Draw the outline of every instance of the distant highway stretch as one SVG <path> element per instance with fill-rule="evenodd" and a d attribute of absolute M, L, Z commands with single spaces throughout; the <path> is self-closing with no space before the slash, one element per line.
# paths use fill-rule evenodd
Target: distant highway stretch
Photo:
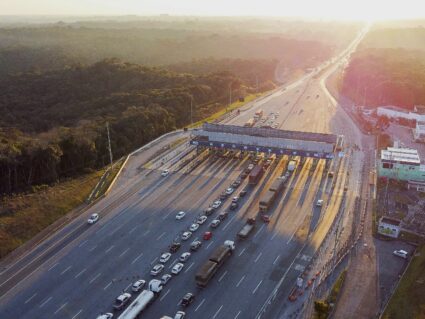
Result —
<path fill-rule="evenodd" d="M 286 173 L 287 155 L 273 160 L 256 185 L 248 185 L 248 177 L 240 184 L 186 241 L 181 236 L 228 187 L 235 182 L 254 160 L 247 155 L 242 158 L 235 158 L 234 154 L 216 154 L 207 151 L 197 155 L 194 150 L 173 165 L 168 176 L 161 176 L 163 165 L 153 171 L 142 169 L 129 178 L 125 185 L 111 194 L 0 274 L 0 318 L 96 318 L 100 313 L 113 312 L 112 305 L 116 297 L 124 291 L 131 293 L 134 300 L 138 293 L 132 292 L 131 285 L 139 279 L 150 280 L 170 273 L 174 266 L 180 262 L 184 265 L 179 274 L 173 275 L 153 302 L 143 313 L 143 318 L 159 318 L 164 315 L 173 316 L 179 310 L 185 311 L 188 318 L 256 318 L 278 283 L 283 282 L 280 288 L 289 293 L 299 275 L 307 265 L 326 234 L 344 196 L 352 197 L 356 195 L 354 189 L 344 190 L 349 160 L 347 155 L 327 163 L 323 160 L 294 158 L 297 164 L 295 170 L 290 174 L 285 188 L 269 211 L 270 223 L 258 219 L 253 232 L 244 240 L 238 239 L 237 234 L 250 216 L 258 214 L 260 200 L 276 178 Z M 260 107 L 264 112 L 262 123 L 282 129 L 343 134 L 346 138 L 347 147 L 358 142 L 359 134 L 346 115 L 333 104 L 320 84 L 322 75 L 316 79 L 310 74 L 292 85 L 280 90 L 242 110 L 239 116 L 231 119 L 227 124 L 244 125 Z M 235 241 L 235 250 L 204 288 L 196 287 L 195 274 L 216 248 L 227 240 Z M 150 272 L 175 239 L 182 244 L 179 250 L 172 255 L 159 275 L 153 277 Z M 199 159 L 199 165 L 187 174 L 177 165 L 190 155 Z M 181 254 L 190 251 L 190 244 L 198 239 L 202 245 L 184 263 L 178 260 Z M 190 291 L 196 297 L 190 306 L 183 308 L 179 305 L 181 298 Z M 210 227 L 210 223 L 224 211 L 229 212 L 215 229 Z M 88 226 L 86 220 L 91 213 L 100 213 L 99 222 Z M 246 195 L 238 199 L 238 206 L 231 210 L 232 197 L 237 196 L 246 189 Z M 348 50 L 340 57 L 322 68 L 329 68 L 352 51 Z M 176 215 L 181 210 L 187 214 L 178 221 Z M 211 238 L 203 239 L 206 231 L 212 232 Z M 324 201 L 322 206 L 315 205 L 320 198 Z M 260 163 L 266 162 L 267 158 L 261 158 Z M 116 310 L 114 316 L 118 317 L 120 312 Z M 333 176 L 327 173 L 335 169 Z M 360 37 L 352 43 L 358 43 Z"/>

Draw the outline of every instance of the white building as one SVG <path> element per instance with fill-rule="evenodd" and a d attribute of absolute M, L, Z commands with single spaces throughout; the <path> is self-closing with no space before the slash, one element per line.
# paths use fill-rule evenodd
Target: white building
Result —
<path fill-rule="evenodd" d="M 398 238 L 400 232 L 401 226 L 401 221 L 399 220 L 387 217 L 383 217 L 379 220 L 378 229 L 378 233 L 382 234 L 382 235 L 394 238 Z"/>
<path fill-rule="evenodd" d="M 418 121 L 417 120 L 415 129 L 413 130 L 414 140 L 417 142 L 425 142 L 425 122 L 422 122 Z"/>
<path fill-rule="evenodd" d="M 425 122 L 425 113 L 422 107 L 423 106 L 416 106 L 414 107 L 414 111 L 406 111 L 406 110 L 399 107 L 393 106 L 379 106 L 377 109 L 377 115 L 380 116 L 385 116 L 389 118 L 400 118 L 408 120 L 415 120 L 419 122 Z"/>

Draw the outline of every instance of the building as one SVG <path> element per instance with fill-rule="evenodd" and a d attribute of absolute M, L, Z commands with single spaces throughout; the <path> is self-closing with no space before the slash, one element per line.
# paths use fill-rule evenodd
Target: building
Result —
<path fill-rule="evenodd" d="M 389 118 L 398 119 L 413 120 L 421 122 L 425 122 L 425 111 L 422 106 L 416 106 L 414 107 L 414 111 L 408 111 L 402 108 L 394 106 L 381 106 L 377 108 L 377 115 L 380 116 L 384 116 Z"/>
<path fill-rule="evenodd" d="M 415 129 L 413 131 L 414 140 L 417 142 L 425 142 L 425 122 L 422 122 L 418 121 L 417 120 Z"/>
<path fill-rule="evenodd" d="M 381 155 L 378 161 L 378 176 L 394 180 L 410 182 L 425 182 L 425 165 L 422 165 L 417 150 L 406 148 L 389 147 L 385 150 L 381 150 Z"/>
<path fill-rule="evenodd" d="M 393 218 L 387 217 L 381 217 L 378 224 L 378 233 L 382 235 L 394 238 L 398 238 L 401 228 L 401 221 Z"/>

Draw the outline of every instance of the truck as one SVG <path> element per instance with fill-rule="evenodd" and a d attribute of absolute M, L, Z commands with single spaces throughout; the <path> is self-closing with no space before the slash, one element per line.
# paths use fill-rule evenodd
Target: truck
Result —
<path fill-rule="evenodd" d="M 217 247 L 215 251 L 211 254 L 207 261 L 201 266 L 195 276 L 195 280 L 198 287 L 206 287 L 208 283 L 211 279 L 224 263 L 232 254 L 235 247 L 234 242 L 230 240 L 226 240 L 223 245 Z"/>
<path fill-rule="evenodd" d="M 255 123 L 255 122 L 254 118 L 250 118 L 244 125 L 246 127 L 253 127 Z"/>
<path fill-rule="evenodd" d="M 287 169 L 289 172 L 293 172 L 295 169 L 297 165 L 295 161 L 290 161 L 288 164 Z"/>
<path fill-rule="evenodd" d="M 241 239 L 246 239 L 253 230 L 255 227 L 255 218 L 251 217 L 250 219 L 249 217 L 246 223 L 238 233 L 237 236 Z"/>
<path fill-rule="evenodd" d="M 281 191 L 283 190 L 285 186 L 287 181 L 287 177 L 285 176 L 281 176 L 276 179 L 272 184 L 269 189 L 259 202 L 259 208 L 261 213 L 267 212 L 270 207 L 271 207 Z"/>
<path fill-rule="evenodd" d="M 263 115 L 263 111 L 264 110 L 260 109 L 256 111 L 254 116 L 254 120 L 257 121 L 261 119 Z"/>
<path fill-rule="evenodd" d="M 143 290 L 136 298 L 125 310 L 118 318 L 119 319 L 134 319 L 138 317 L 154 300 L 155 298 L 155 293 L 149 290 Z"/>
<path fill-rule="evenodd" d="M 250 173 L 248 182 L 252 185 L 256 185 L 264 174 L 264 171 L 262 165 L 256 165 L 252 170 Z"/>

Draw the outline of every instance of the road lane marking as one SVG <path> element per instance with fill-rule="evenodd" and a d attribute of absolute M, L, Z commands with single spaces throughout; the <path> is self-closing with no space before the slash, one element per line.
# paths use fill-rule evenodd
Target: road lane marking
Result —
<path fill-rule="evenodd" d="M 263 224 L 254 236 L 253 238 L 254 238 L 261 232 L 264 227 L 265 224 Z"/>
<path fill-rule="evenodd" d="M 131 283 L 123 290 L 126 291 L 129 289 L 127 288 L 131 288 L 129 287 L 133 284 Z"/>
<path fill-rule="evenodd" d="M 275 259 L 273 263 L 273 265 L 276 264 L 277 260 L 281 257 L 280 256 L 279 254 Z"/>
<path fill-rule="evenodd" d="M 112 281 L 110 282 L 102 289 L 106 290 L 108 287 L 109 289 L 109 287 L 112 283 Z"/>
<path fill-rule="evenodd" d="M 256 294 L 255 293 L 259 287 L 262 283 L 263 280 L 261 280 L 257 285 L 253 291 L 252 294 Z"/>
<path fill-rule="evenodd" d="M 237 215 L 234 215 L 223 228 L 224 231 L 230 224 L 234 219 L 236 216 Z"/>
<path fill-rule="evenodd" d="M 112 250 L 115 246 L 116 245 L 112 245 L 104 252 L 107 253 Z"/>
<path fill-rule="evenodd" d="M 261 256 L 263 254 L 260 252 L 256 259 L 254 260 L 255 264 Z"/>
<path fill-rule="evenodd" d="M 168 289 L 166 293 L 160 298 L 160 302 L 161 301 L 167 296 L 171 289 Z"/>
<path fill-rule="evenodd" d="M 234 318 L 235 319 L 237 319 L 241 312 L 242 311 L 239 311 Z"/>
<path fill-rule="evenodd" d="M 224 278 L 227 273 L 227 269 L 219 279 L 218 282 L 219 282 Z"/>
<path fill-rule="evenodd" d="M 195 309 L 195 312 L 200 308 L 205 301 L 205 297 Z"/>
<path fill-rule="evenodd" d="M 275 232 L 272 236 L 270 240 L 273 240 L 277 234 L 277 232 Z"/>
<path fill-rule="evenodd" d="M 88 241 L 89 240 L 84 240 L 83 242 L 78 245 L 78 247 L 81 247 L 85 245 Z"/>
<path fill-rule="evenodd" d="M 166 233 L 167 232 L 163 232 L 160 236 L 158 236 L 156 240 L 160 240 Z"/>
<path fill-rule="evenodd" d="M 74 278 L 76 279 L 77 278 L 87 270 L 87 268 L 84 269 L 77 274 Z"/>
<path fill-rule="evenodd" d="M 56 267 L 59 263 L 60 262 L 56 263 L 47 270 L 49 271 Z"/>
<path fill-rule="evenodd" d="M 62 275 L 68 271 L 72 266 L 68 266 L 66 269 L 61 272 L 61 276 Z"/>
<path fill-rule="evenodd" d="M 130 248 L 128 248 L 120 254 L 119 257 L 121 257 L 126 253 L 127 253 Z"/>
<path fill-rule="evenodd" d="M 38 293 L 34 293 L 30 298 L 25 301 L 25 305 L 26 304 L 32 300 L 37 294 Z"/>
<path fill-rule="evenodd" d="M 220 307 L 212 318 L 213 319 L 215 319 L 216 318 L 218 314 L 221 310 L 223 307 L 223 305 L 220 306 Z"/>
<path fill-rule="evenodd" d="M 171 269 L 178 260 L 177 257 L 173 262 L 168 268 Z"/>
<path fill-rule="evenodd" d="M 171 213 L 170 211 L 169 213 L 163 216 L 162 219 L 163 220 L 165 220 Z"/>
<path fill-rule="evenodd" d="M 39 307 L 41 308 L 46 304 L 52 299 L 52 296 L 51 296 L 47 299 L 41 304 L 40 305 Z"/>
<path fill-rule="evenodd" d="M 151 260 L 153 261 L 149 264 L 152 265 L 158 260 L 158 257 L 157 257 L 153 260 Z"/>
<path fill-rule="evenodd" d="M 56 314 L 67 305 L 67 302 L 65 303 L 58 308 L 54 313 L 55 314 Z"/>
<path fill-rule="evenodd" d="M 96 245 L 92 247 L 89 251 L 91 252 L 98 246 Z"/>
<path fill-rule="evenodd" d="M 241 284 L 245 277 L 245 275 L 244 275 L 237 284 L 236 287 L 239 287 L 240 283 Z"/>
<path fill-rule="evenodd" d="M 136 226 L 128 232 L 130 233 L 128 234 L 132 234 L 138 227 L 139 226 Z"/>
<path fill-rule="evenodd" d="M 208 249 L 214 241 L 212 240 L 206 247 L 206 249 Z"/>
<path fill-rule="evenodd" d="M 109 235 L 110 236 L 114 235 L 117 231 L 121 229 L 125 224 L 122 224 L 122 225 L 114 229 Z"/>
<path fill-rule="evenodd" d="M 78 312 L 71 318 L 73 319 L 77 318 L 82 311 L 82 309 L 80 309 L 79 312 Z"/>
<path fill-rule="evenodd" d="M 136 262 L 139 258 L 143 256 L 143 253 L 139 254 L 131 263 L 132 264 Z"/>
<path fill-rule="evenodd" d="M 98 273 L 95 277 L 90 280 L 89 283 L 90 284 L 98 278 L 101 274 L 102 273 Z"/>
<path fill-rule="evenodd" d="M 244 252 L 246 249 L 247 248 L 243 248 L 243 249 L 239 254 L 238 256 L 241 256 Z"/>
<path fill-rule="evenodd" d="M 145 236 L 150 233 L 150 230 L 148 230 L 142 235 Z"/>
<path fill-rule="evenodd" d="M 186 269 L 184 273 L 188 272 L 190 268 L 194 265 L 195 262 L 191 262 L 193 263 Z"/>

